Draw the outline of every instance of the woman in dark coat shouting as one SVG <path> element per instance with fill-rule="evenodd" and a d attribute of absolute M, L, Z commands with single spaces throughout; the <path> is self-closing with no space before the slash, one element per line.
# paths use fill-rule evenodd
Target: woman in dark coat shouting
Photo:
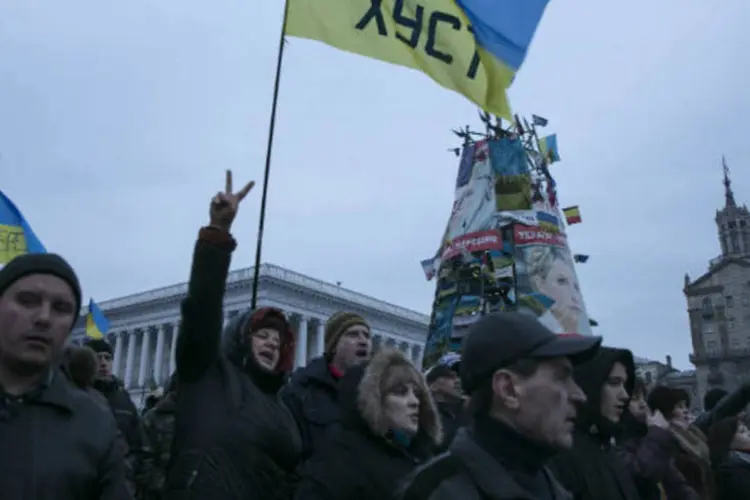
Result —
<path fill-rule="evenodd" d="M 432 451 L 440 444 L 442 437 L 440 418 L 422 375 L 400 351 L 384 348 L 377 353 L 368 364 L 349 369 L 341 380 L 339 399 L 341 407 L 342 426 L 304 465 L 296 500 L 381 500 L 391 498 L 397 488 L 399 481 L 430 456 Z"/>
<path fill-rule="evenodd" d="M 227 172 L 226 192 L 215 195 L 210 208 L 210 225 L 201 229 L 195 248 L 187 295 L 182 304 L 182 320 L 176 348 L 176 371 L 179 385 L 173 453 L 167 476 L 164 498 L 168 500 L 243 500 L 251 498 L 274 500 L 291 498 L 294 485 L 291 479 L 301 453 L 301 440 L 292 415 L 277 395 L 287 372 L 292 368 L 293 336 L 281 310 L 267 308 L 241 314 L 228 325 L 225 332 L 225 343 L 222 350 L 223 300 L 231 254 L 237 244 L 229 232 L 238 205 L 252 187 L 253 182 L 237 193 L 232 192 L 231 173 Z"/>

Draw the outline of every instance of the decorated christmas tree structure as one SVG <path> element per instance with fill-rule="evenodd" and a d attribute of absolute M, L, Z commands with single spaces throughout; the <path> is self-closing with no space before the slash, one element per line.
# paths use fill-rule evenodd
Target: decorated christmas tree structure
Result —
<path fill-rule="evenodd" d="M 424 358 L 424 366 L 431 366 L 448 353 L 460 352 L 461 341 L 471 324 L 485 313 L 510 310 L 528 313 L 557 333 L 591 334 L 591 323 L 584 305 L 574 264 L 588 260 L 588 255 L 572 254 L 568 245 L 563 216 L 568 225 L 582 222 L 577 205 L 560 210 L 555 183 L 548 166 L 560 160 L 555 134 L 539 138 L 535 128 L 547 125 L 547 120 L 534 114 L 532 124 L 516 117 L 515 123 L 507 125 L 497 118 L 482 114 L 485 132 L 475 132 L 467 128 L 453 131 L 463 140 L 462 147 L 449 150 L 460 157 L 453 209 L 435 256 L 422 262 L 426 277 L 437 281 L 430 327 Z"/>

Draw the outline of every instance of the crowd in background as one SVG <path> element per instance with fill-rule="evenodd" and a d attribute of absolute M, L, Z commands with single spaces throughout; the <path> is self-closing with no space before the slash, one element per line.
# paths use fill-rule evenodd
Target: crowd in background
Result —
<path fill-rule="evenodd" d="M 176 370 L 163 390 L 150 396 L 141 414 L 112 370 L 113 348 L 104 339 L 90 339 L 81 347 L 66 344 L 81 306 L 81 288 L 74 270 L 56 254 L 24 254 L 0 269 L 0 496 L 9 500 L 190 500 L 368 500 L 529 499 L 552 500 L 729 500 L 750 498 L 750 435 L 741 414 L 750 401 L 750 384 L 728 394 L 715 388 L 706 395 L 703 414 L 691 419 L 689 395 L 680 389 L 657 387 L 648 392 L 636 375 L 632 352 L 602 345 L 600 336 L 556 335 L 533 318 L 519 313 L 495 313 L 478 319 L 463 342 L 461 354 L 421 372 L 402 352 L 386 347 L 373 352 L 370 324 L 354 311 L 340 311 L 326 322 L 324 354 L 292 373 L 295 337 L 282 310 L 268 307 L 249 310 L 224 325 L 223 300 L 232 253 L 237 245 L 230 231 L 239 204 L 253 185 L 234 193 L 229 175 L 226 189 L 211 200 L 209 225 L 200 229 L 194 251 L 187 295 L 181 306 L 181 325 L 176 348 Z"/>

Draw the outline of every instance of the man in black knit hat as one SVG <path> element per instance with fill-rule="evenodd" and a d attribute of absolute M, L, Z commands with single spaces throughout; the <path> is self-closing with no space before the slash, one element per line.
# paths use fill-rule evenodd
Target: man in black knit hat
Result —
<path fill-rule="evenodd" d="M 0 444 L 0 495 L 4 498 L 46 500 L 74 500 L 82 499 L 123 500 L 131 498 L 126 482 L 121 448 L 115 445 L 118 431 L 113 416 L 85 393 L 74 388 L 58 368 L 66 342 L 77 319 L 81 304 L 81 290 L 75 272 L 63 258 L 54 254 L 26 254 L 15 258 L 0 270 Z"/>
<path fill-rule="evenodd" d="M 281 392 L 282 398 L 292 412 L 299 426 L 303 442 L 303 460 L 307 460 L 319 448 L 333 428 L 337 427 L 340 421 L 340 415 L 338 399 L 338 382 L 348 368 L 368 360 L 372 353 L 372 343 L 370 327 L 367 321 L 359 314 L 347 311 L 340 311 L 331 316 L 325 326 L 323 355 L 313 359 L 305 367 L 299 367 L 294 373 L 290 382 Z"/>
<path fill-rule="evenodd" d="M 124 385 L 112 372 L 113 348 L 105 339 L 90 339 L 85 340 L 85 346 L 96 352 L 98 367 L 93 386 L 106 399 L 115 418 L 119 430 L 128 445 L 128 452 L 126 457 L 127 475 L 132 487 L 137 490 L 143 487 L 143 478 L 147 476 L 154 460 L 153 453 L 142 424 L 140 415 Z"/>

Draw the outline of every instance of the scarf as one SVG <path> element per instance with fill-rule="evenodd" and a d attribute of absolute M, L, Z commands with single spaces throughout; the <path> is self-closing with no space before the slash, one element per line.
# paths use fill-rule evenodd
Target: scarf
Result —
<path fill-rule="evenodd" d="M 702 499 L 711 500 L 715 499 L 715 488 L 709 448 L 705 436 L 701 430 L 694 426 L 686 428 L 670 425 L 670 431 L 677 441 L 681 451 L 675 457 L 675 465 L 685 478 L 690 486 L 698 492 Z"/>

